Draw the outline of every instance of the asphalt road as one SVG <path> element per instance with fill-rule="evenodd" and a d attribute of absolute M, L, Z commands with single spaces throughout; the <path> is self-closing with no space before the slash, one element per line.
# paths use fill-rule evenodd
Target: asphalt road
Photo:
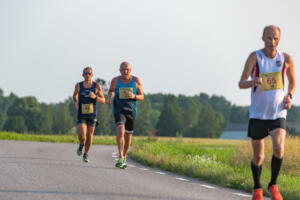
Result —
<path fill-rule="evenodd" d="M 151 199 L 160 200 L 237 200 L 251 199 L 250 194 L 234 190 L 224 188 L 193 179 L 156 169 L 143 166 L 133 161 L 128 161 L 128 169 L 124 170 L 114 167 L 117 150 L 115 146 L 110 146 L 94 145 L 89 154 L 90 163 L 83 163 L 80 157 L 76 155 L 76 151 L 77 145 L 73 144 L 50 143 L 11 141 L 0 141 L 0 200 L 147 200 Z"/>

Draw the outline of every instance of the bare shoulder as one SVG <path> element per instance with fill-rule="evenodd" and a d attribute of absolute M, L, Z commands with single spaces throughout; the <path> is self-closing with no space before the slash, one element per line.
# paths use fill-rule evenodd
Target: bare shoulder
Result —
<path fill-rule="evenodd" d="M 140 79 L 138 77 L 134 76 L 134 79 L 135 83 L 141 84 Z"/>
<path fill-rule="evenodd" d="M 248 58 L 248 60 L 254 62 L 252 61 L 256 62 L 257 57 L 256 56 L 256 52 L 254 51 L 251 53 L 250 54 Z"/>
<path fill-rule="evenodd" d="M 291 56 L 287 53 L 283 52 L 285 53 L 283 53 L 284 57 L 286 63 L 291 63 L 293 61 Z"/>
<path fill-rule="evenodd" d="M 115 77 L 111 80 L 111 84 L 116 84 L 118 79 L 118 75 L 117 77 Z"/>

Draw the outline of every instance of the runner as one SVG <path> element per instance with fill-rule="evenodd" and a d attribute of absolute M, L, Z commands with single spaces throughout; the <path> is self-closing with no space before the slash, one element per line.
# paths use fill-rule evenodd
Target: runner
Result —
<path fill-rule="evenodd" d="M 82 76 L 84 77 L 84 81 L 80 82 L 76 84 L 75 89 L 73 96 L 73 99 L 75 103 L 76 108 L 78 111 L 78 132 L 79 146 L 77 150 L 77 155 L 81 157 L 84 144 L 85 146 L 85 150 L 83 156 L 83 162 L 89 162 L 88 157 L 88 153 L 92 144 L 93 139 L 93 135 L 95 128 L 98 124 L 97 119 L 97 111 L 96 102 L 104 104 L 105 100 L 101 87 L 98 83 L 92 81 L 93 72 L 91 67 L 84 68 Z"/>
<path fill-rule="evenodd" d="M 115 166 L 124 169 L 127 167 L 126 159 L 127 157 L 127 153 L 129 149 L 136 119 L 137 115 L 137 101 L 143 101 L 144 97 L 140 80 L 136 77 L 131 75 L 131 68 L 129 62 L 123 62 L 120 66 L 120 70 L 121 76 L 116 77 L 112 79 L 109 91 L 108 98 L 108 104 L 111 104 L 113 100 L 113 110 L 115 121 L 117 128 L 117 135 L 116 139 L 118 144 L 119 158 Z"/>
<path fill-rule="evenodd" d="M 251 104 L 249 110 L 249 119 L 248 135 L 251 139 L 253 154 L 253 158 L 251 163 L 251 167 L 254 181 L 253 200 L 263 200 L 263 192 L 260 180 L 262 169 L 262 165 L 264 158 L 264 138 L 270 135 L 272 139 L 273 149 L 273 153 L 271 165 L 271 179 L 268 186 L 268 190 L 273 200 L 282 200 L 282 197 L 276 185 L 276 181 L 282 164 L 284 152 L 284 145 L 286 133 L 286 118 L 287 110 L 291 108 L 291 101 L 295 88 L 296 84 L 293 66 L 293 59 L 286 53 L 277 51 L 277 47 L 280 39 L 280 28 L 272 25 L 264 28 L 262 39 L 264 42 L 264 48 L 251 53 L 246 62 L 239 84 L 240 89 L 251 88 Z M 285 92 L 284 87 L 286 83 L 285 78 L 285 74 L 288 79 L 288 91 Z M 247 79 L 251 76 L 251 80 Z"/>

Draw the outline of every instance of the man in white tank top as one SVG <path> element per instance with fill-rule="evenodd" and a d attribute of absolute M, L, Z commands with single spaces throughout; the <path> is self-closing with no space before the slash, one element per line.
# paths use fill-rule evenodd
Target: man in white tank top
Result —
<path fill-rule="evenodd" d="M 292 58 L 286 53 L 277 52 L 277 48 L 280 38 L 280 29 L 276 26 L 268 26 L 264 28 L 262 39 L 265 45 L 263 49 L 251 53 L 246 62 L 239 84 L 240 89 L 251 88 L 251 103 L 249 111 L 249 119 L 248 135 L 251 139 L 253 154 L 253 158 L 251 163 L 251 167 L 254 181 L 253 200 L 263 200 L 263 194 L 262 187 L 260 183 L 260 177 L 262 170 L 262 165 L 264 158 L 264 137 L 271 135 L 273 147 L 273 155 L 271 165 L 271 179 L 268 186 L 269 191 L 273 200 L 282 200 L 282 197 L 276 185 L 276 181 L 280 170 L 283 158 L 286 132 L 285 128 L 286 126 L 285 122 L 287 110 L 291 108 L 291 101 L 296 85 Z M 288 91 L 284 91 L 285 75 L 287 76 L 288 86 Z M 251 76 L 251 80 L 247 79 Z"/>

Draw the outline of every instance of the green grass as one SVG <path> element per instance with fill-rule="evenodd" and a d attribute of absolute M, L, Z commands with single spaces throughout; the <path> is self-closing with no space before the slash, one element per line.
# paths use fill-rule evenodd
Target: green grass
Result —
<path fill-rule="evenodd" d="M 10 132 L 0 132 L 0 140 L 12 140 L 31 141 L 47 142 L 60 143 L 78 143 L 77 135 L 47 135 L 27 134 L 22 134 Z M 94 144 L 114 145 L 116 145 L 116 140 L 114 136 L 94 136 L 93 143 Z"/>
<path fill-rule="evenodd" d="M 231 188 L 234 188 L 251 192 L 253 185 L 251 170 L 249 165 L 250 161 L 248 157 L 241 158 L 240 151 L 240 146 L 236 143 L 226 142 L 218 140 L 204 140 L 198 139 L 197 143 L 194 141 L 190 143 L 183 140 L 182 141 L 165 139 L 160 139 L 156 141 L 139 141 L 131 148 L 130 156 L 135 160 L 143 164 L 159 168 L 191 177 L 209 181 L 209 182 Z M 285 200 L 300 200 L 300 174 L 294 174 L 282 173 L 278 179 L 278 185 Z M 270 174 L 269 163 L 265 163 L 261 180 L 264 186 L 265 196 L 266 194 L 266 187 L 270 178 Z M 252 151 L 249 147 L 247 151 Z M 239 161 L 235 159 L 244 159 Z M 240 163 L 237 165 L 234 163 Z"/>

